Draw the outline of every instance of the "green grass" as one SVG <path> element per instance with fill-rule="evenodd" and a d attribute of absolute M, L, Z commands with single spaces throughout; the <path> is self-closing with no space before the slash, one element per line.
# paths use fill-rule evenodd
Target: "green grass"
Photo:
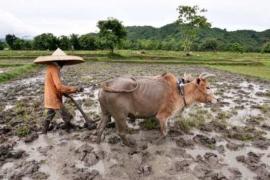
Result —
<path fill-rule="evenodd" d="M 22 66 L 25 64 L 0 64 L 0 68 L 14 67 Z"/>
<path fill-rule="evenodd" d="M 203 125 L 204 125 L 206 120 L 208 120 L 212 119 L 212 116 L 208 111 L 196 108 L 193 109 L 193 110 L 188 116 L 184 117 L 176 117 L 177 119 L 178 126 L 181 130 L 185 132 L 189 132 L 192 128 L 199 128 Z"/>
<path fill-rule="evenodd" d="M 216 66 L 212 66 L 212 65 L 209 67 L 221 70 L 229 71 L 229 72 L 241 74 L 245 75 L 252 76 L 264 79 L 270 80 L 270 65 L 256 66 L 222 66 L 220 65 Z"/>
<path fill-rule="evenodd" d="M 219 65 L 230 66 L 234 65 L 250 66 L 248 65 L 257 66 L 262 66 L 262 63 L 258 62 L 251 62 L 247 61 L 243 62 L 227 61 L 210 61 L 192 60 L 162 60 L 140 59 L 117 59 L 108 59 L 105 58 L 101 59 L 88 59 L 88 60 L 100 62 L 122 63 L 132 63 L 151 64 L 174 64 L 193 65 Z"/>
<path fill-rule="evenodd" d="M 138 60 L 142 59 L 146 60 L 164 60 L 164 61 L 168 60 L 191 61 L 216 61 L 214 62 L 222 61 L 245 62 L 259 62 L 264 61 L 270 59 L 269 55 L 265 54 L 255 53 L 247 53 L 239 54 L 241 53 L 221 52 L 194 52 L 192 56 L 186 56 L 184 52 L 178 51 L 151 50 L 116 50 L 114 55 L 108 51 L 104 50 L 98 50 L 96 51 L 66 51 L 67 54 L 78 55 L 83 57 L 86 59 L 100 59 L 104 58 L 109 59 L 121 59 L 125 60 L 127 59 L 134 60 Z M 0 59 L 23 59 L 27 58 L 32 60 L 41 55 L 49 55 L 53 52 L 49 51 L 0 51 Z"/>
<path fill-rule="evenodd" d="M 178 51 L 150 50 L 116 50 L 114 55 L 109 52 L 111 51 L 101 50 L 95 51 L 66 51 L 67 54 L 82 56 L 85 60 L 90 61 L 118 63 L 147 63 L 172 64 L 195 65 L 203 65 L 208 67 L 240 74 L 252 76 L 264 79 L 270 80 L 270 54 L 254 53 L 244 53 L 222 52 L 194 52 L 192 56 L 186 56 L 184 52 Z M 21 69 L 26 70 L 29 68 L 30 72 L 33 67 L 32 66 L 33 60 L 40 55 L 50 55 L 53 51 L 0 51 L 0 68 L 11 67 L 16 67 L 12 71 L 0 74 L 0 82 L 6 81 L 18 76 L 19 76 L 17 72 L 24 73 Z"/>
<path fill-rule="evenodd" d="M 13 79 L 29 73 L 35 72 L 38 68 L 40 66 L 38 66 L 34 64 L 24 64 L 26 65 L 15 67 L 17 68 L 14 68 L 10 71 L 5 72 L 0 74 L 0 83 L 2 83 Z"/>
<path fill-rule="evenodd" d="M 270 106 L 270 105 L 266 104 L 259 104 L 261 105 L 253 106 L 253 107 L 258 109 L 263 113 L 265 114 L 269 112 Z"/>
<path fill-rule="evenodd" d="M 229 138 L 238 140 L 243 141 L 253 141 L 257 139 L 261 139 L 264 132 L 256 129 L 257 128 L 251 127 L 246 126 L 244 127 L 232 127 L 227 133 L 227 137 Z"/>
<path fill-rule="evenodd" d="M 15 133 L 18 137 L 24 137 L 30 134 L 31 132 L 31 131 L 28 125 L 23 125 L 18 127 L 17 126 Z"/>
<path fill-rule="evenodd" d="M 154 118 L 147 118 L 149 119 L 145 119 L 141 124 L 141 126 L 148 130 L 157 129 L 159 126 L 158 120 Z"/>

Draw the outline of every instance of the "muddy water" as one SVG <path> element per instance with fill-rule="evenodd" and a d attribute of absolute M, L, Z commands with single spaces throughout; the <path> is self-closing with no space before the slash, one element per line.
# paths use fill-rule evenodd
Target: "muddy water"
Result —
<path fill-rule="evenodd" d="M 148 130 L 140 126 L 141 119 L 133 123 L 129 123 L 129 127 L 137 129 L 131 136 L 138 144 L 136 149 L 129 148 L 123 145 L 117 136 L 115 128 L 107 128 L 105 132 L 105 138 L 100 145 L 94 144 L 95 132 L 83 128 L 73 130 L 69 133 L 57 128 L 51 131 L 46 135 L 38 135 L 38 138 L 29 143 L 24 142 L 25 138 L 15 136 L 17 127 L 22 124 L 33 125 L 32 133 L 39 132 L 39 123 L 43 116 L 42 102 L 43 82 L 44 72 L 32 77 L 2 85 L 0 85 L 0 98 L 7 123 L 0 121 L 0 129 L 9 124 L 14 124 L 11 133 L 1 134 L 4 139 L 3 144 L 13 144 L 11 152 L 25 151 L 20 158 L 11 157 L 5 159 L 0 165 L 0 179 L 63 179 L 98 179 L 223 179 L 252 179 L 256 178 L 269 179 L 270 163 L 270 151 L 266 141 L 270 139 L 269 111 L 265 110 L 270 101 L 268 83 L 257 81 L 244 77 L 218 71 L 213 71 L 220 78 L 220 82 L 213 81 L 211 86 L 215 88 L 216 93 L 221 102 L 216 105 L 194 105 L 177 114 L 171 121 L 172 128 L 177 121 L 188 119 L 195 120 L 202 117 L 206 125 L 214 121 L 221 121 L 226 123 L 226 129 L 219 130 L 216 126 L 211 126 L 210 130 L 203 130 L 199 127 L 193 128 L 188 132 L 181 131 L 169 133 L 168 137 L 157 144 L 156 140 L 160 137 L 159 129 Z M 135 65 L 94 63 L 82 66 L 70 67 L 63 71 L 64 81 L 72 85 L 82 85 L 85 89 L 84 93 L 77 94 L 73 96 L 91 119 L 99 119 L 100 110 L 97 99 L 98 89 L 95 83 L 105 79 L 109 76 L 116 76 L 122 74 L 145 75 L 157 75 L 164 69 L 180 75 L 184 72 L 195 72 L 212 71 L 204 68 L 175 66 L 166 65 L 162 66 L 156 65 Z M 241 139 L 245 131 L 230 135 L 238 130 L 232 127 L 242 128 L 253 127 L 262 133 L 260 137 L 243 141 Z M 80 112 L 73 107 L 69 100 L 65 98 L 65 103 L 74 116 L 73 123 L 82 127 L 84 120 Z M 255 163 L 262 166 L 251 169 L 248 161 L 239 161 L 239 156 L 248 157 L 250 151 L 261 157 Z M 57 116 L 54 121 L 61 123 L 61 119 Z M 31 109 L 36 104 L 41 104 L 37 108 Z M 254 143 L 261 141 L 256 147 Z M 257 132 L 252 130 L 251 135 Z M 0 148 L 1 153 L 5 152 Z M 82 77 L 78 80 L 77 76 Z"/>

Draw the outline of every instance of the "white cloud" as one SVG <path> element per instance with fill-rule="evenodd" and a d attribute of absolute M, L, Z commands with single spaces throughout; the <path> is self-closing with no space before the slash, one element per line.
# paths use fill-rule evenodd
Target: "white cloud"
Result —
<path fill-rule="evenodd" d="M 4 37 L 7 34 L 15 34 L 20 36 L 29 35 L 33 35 L 34 33 L 35 28 L 28 25 L 12 14 L 11 13 L 0 10 L 0 37 Z"/>
<path fill-rule="evenodd" d="M 26 34 L 38 34 L 44 32 L 51 32 L 58 35 L 63 34 L 77 33 L 80 34 L 97 31 L 96 24 L 98 20 L 110 17 L 114 17 L 120 19 L 126 25 L 150 25 L 158 27 L 175 21 L 177 17 L 177 13 L 176 9 L 178 5 L 183 4 L 193 5 L 198 4 L 200 7 L 208 9 L 206 15 L 214 27 L 225 28 L 229 30 L 244 29 L 264 30 L 270 28 L 270 14 L 268 11 L 270 4 L 270 0 L 237 0 L 239 1 L 231 0 L 169 0 L 99 0 L 97 1 L 83 0 L 9 0 L 0 0 L 0 36 L 5 33 Z"/>

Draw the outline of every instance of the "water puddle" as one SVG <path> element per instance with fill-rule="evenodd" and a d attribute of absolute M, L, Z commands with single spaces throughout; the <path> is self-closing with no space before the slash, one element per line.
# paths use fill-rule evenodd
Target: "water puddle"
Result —
<path fill-rule="evenodd" d="M 77 148 L 85 143 L 73 138 L 74 134 L 59 135 L 59 133 L 49 133 L 46 135 L 40 135 L 38 139 L 31 143 L 26 144 L 20 140 L 14 149 L 17 150 L 24 150 L 29 156 L 24 161 L 29 161 L 34 160 L 41 163 L 39 171 L 48 174 L 50 180 L 61 179 L 65 179 L 65 174 L 63 174 L 63 168 L 68 164 L 80 165 L 80 163 L 74 152 Z M 10 168 L 12 167 L 12 164 L 5 164 L 5 167 Z M 84 168 L 89 168 L 88 166 Z"/>

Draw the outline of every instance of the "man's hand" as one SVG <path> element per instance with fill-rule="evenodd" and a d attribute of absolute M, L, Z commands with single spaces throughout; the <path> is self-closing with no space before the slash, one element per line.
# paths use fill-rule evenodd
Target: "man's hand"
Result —
<path fill-rule="evenodd" d="M 82 87 L 78 87 L 77 90 L 77 92 L 83 92 L 84 90 L 84 88 Z"/>

